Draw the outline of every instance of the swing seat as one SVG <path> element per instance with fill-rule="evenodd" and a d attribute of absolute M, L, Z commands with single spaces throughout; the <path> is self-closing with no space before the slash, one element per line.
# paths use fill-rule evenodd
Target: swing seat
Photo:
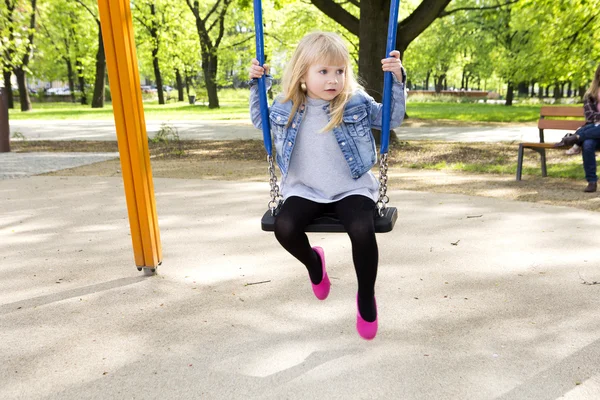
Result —
<path fill-rule="evenodd" d="M 305 232 L 326 232 L 339 233 L 346 232 L 344 227 L 334 213 L 325 213 L 321 216 L 316 218 L 306 227 Z M 392 231 L 393 228 L 398 217 L 397 209 L 394 207 L 386 207 L 383 212 L 383 216 L 376 215 L 374 218 L 376 233 L 386 233 Z M 271 215 L 271 211 L 267 209 L 261 220 L 261 224 L 262 230 L 270 232 L 274 231 L 275 217 Z"/>

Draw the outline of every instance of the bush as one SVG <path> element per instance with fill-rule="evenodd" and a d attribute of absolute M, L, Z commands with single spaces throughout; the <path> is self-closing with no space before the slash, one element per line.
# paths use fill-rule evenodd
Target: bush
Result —
<path fill-rule="evenodd" d="M 167 157 L 169 156 L 182 157 L 186 155 L 185 150 L 179 136 L 177 129 L 167 124 L 163 123 L 160 129 L 154 137 L 149 140 L 152 148 L 152 152 L 159 156 L 163 156 Z"/>

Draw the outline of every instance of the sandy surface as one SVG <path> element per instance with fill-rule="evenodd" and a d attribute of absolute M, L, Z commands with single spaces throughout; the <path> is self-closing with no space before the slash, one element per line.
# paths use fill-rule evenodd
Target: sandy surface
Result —
<path fill-rule="evenodd" d="M 518 183 L 513 175 L 471 174 L 462 172 L 440 171 L 393 167 L 389 169 L 390 188 L 430 192 L 462 194 L 573 207 L 593 211 L 600 211 L 600 196 L 596 193 L 583 193 L 586 183 L 582 180 L 534 177 L 528 176 Z M 152 159 L 153 177 L 160 178 L 198 179 L 237 181 L 261 181 L 268 182 L 267 166 L 266 162 L 225 159 L 207 159 L 200 157 L 185 157 L 180 159 Z M 121 165 L 118 159 L 60 171 L 47 174 L 58 176 L 120 176 Z M 268 187 L 265 183 L 265 196 L 268 196 Z"/>

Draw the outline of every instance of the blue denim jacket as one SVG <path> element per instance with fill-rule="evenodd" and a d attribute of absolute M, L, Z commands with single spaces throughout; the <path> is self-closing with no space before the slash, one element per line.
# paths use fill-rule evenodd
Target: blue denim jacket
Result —
<path fill-rule="evenodd" d="M 370 128 L 381 129 L 382 121 L 382 104 L 378 103 L 363 90 L 359 90 L 351 98 L 345 107 L 342 123 L 333 129 L 338 144 L 348 164 L 352 178 L 357 179 L 370 170 L 377 163 L 376 145 Z M 299 107 L 289 127 L 286 127 L 292 108 L 291 101 L 280 103 L 276 98 L 269 110 L 270 124 L 276 151 L 276 160 L 283 176 L 287 175 L 290 161 L 299 128 L 305 113 L 304 104 Z M 405 114 L 406 101 L 404 83 L 400 82 L 393 76 L 390 130 L 401 125 Z M 258 90 L 258 85 L 252 85 L 251 88 L 250 105 L 251 118 L 255 128 L 262 129 Z M 267 74 L 267 89 L 271 86 L 272 78 Z M 328 112 L 329 105 L 323 107 Z"/>

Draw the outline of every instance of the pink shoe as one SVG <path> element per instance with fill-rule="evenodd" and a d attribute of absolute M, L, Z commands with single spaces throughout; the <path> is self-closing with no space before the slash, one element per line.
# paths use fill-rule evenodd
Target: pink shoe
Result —
<path fill-rule="evenodd" d="M 331 285 L 326 270 L 325 260 L 323 248 L 316 246 L 312 248 L 319 256 L 321 260 L 322 264 L 322 279 L 320 283 L 315 285 L 311 281 L 312 288 L 315 295 L 319 300 L 324 300 L 328 297 L 330 290 Z"/>
<path fill-rule="evenodd" d="M 368 322 L 363 319 L 360 314 L 358 307 L 358 293 L 357 295 L 357 319 L 356 328 L 358 332 L 361 337 L 367 340 L 372 340 L 376 336 L 378 328 L 378 317 L 372 322 Z M 377 312 L 376 298 L 375 300 L 375 306 Z"/>

